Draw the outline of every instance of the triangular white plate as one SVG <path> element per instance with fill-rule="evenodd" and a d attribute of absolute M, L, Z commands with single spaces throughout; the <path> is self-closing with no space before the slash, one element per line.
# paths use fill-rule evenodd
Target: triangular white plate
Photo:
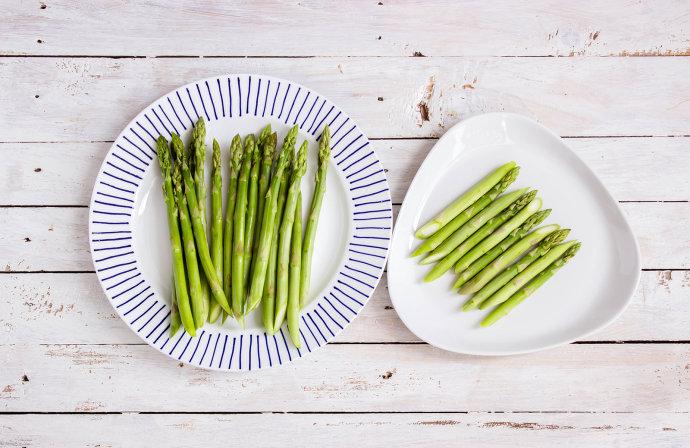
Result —
<path fill-rule="evenodd" d="M 640 276 L 640 254 L 635 238 L 619 206 L 595 175 L 558 136 L 530 119 L 515 114 L 493 113 L 470 118 L 453 127 L 438 141 L 416 174 L 399 213 L 390 252 L 388 271 L 388 285 L 394 307 L 406 326 L 421 339 L 442 349 L 461 353 L 483 355 L 504 355 L 530 352 L 564 344 L 585 336 L 607 325 L 623 312 L 635 290 Z M 487 311 L 460 312 L 460 307 L 467 298 L 450 291 L 454 278 L 451 272 L 429 284 L 422 280 L 430 267 L 420 265 L 409 255 L 419 242 L 413 235 L 415 230 L 492 169 L 510 160 L 516 161 L 521 167 L 520 177 L 509 189 L 529 186 L 538 190 L 546 208 L 554 209 L 546 223 L 557 223 L 572 230 L 569 238 L 581 240 L 582 248 L 574 259 L 533 295 L 500 321 L 487 329 L 478 325 Z"/>

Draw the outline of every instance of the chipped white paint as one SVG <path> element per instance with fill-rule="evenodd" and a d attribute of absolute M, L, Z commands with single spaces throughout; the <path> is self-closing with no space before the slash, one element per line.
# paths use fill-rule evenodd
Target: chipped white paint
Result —
<path fill-rule="evenodd" d="M 127 7 L 117 0 L 100 1 L 97 9 L 84 9 L 80 1 L 44 0 L 40 2 L 11 2 L 2 13 L 6 19 L 1 54 L 118 55 L 183 55 L 276 56 L 410 56 L 416 52 L 429 56 L 506 56 L 660 54 L 684 54 L 688 52 L 687 4 L 680 0 L 642 2 L 585 0 L 564 5 L 560 0 L 540 0 L 518 5 L 509 0 L 493 1 L 488 8 L 484 2 L 443 0 L 432 2 L 413 0 L 358 0 L 336 5 L 331 2 L 306 1 L 298 2 L 243 1 L 227 3 L 195 0 L 178 4 L 161 0 L 146 2 L 146 6 Z"/>
<path fill-rule="evenodd" d="M 139 447 L 162 446 L 214 446 L 221 440 L 230 440 L 238 446 L 293 446 L 297 439 L 302 446 L 322 446 L 350 448 L 355 440 L 358 447 L 381 447 L 384 441 L 396 447 L 407 448 L 427 446 L 469 446 L 477 448 L 512 448 L 520 445 L 538 448 L 551 448 L 556 445 L 576 448 L 609 446 L 615 442 L 628 448 L 667 447 L 685 447 L 690 441 L 690 425 L 686 415 L 666 413 L 628 414 L 537 414 L 527 413 L 489 414 L 472 412 L 468 414 L 459 413 L 429 414 L 291 414 L 228 415 L 60 415 L 16 415 L 3 418 L 4 439 L 12 446 L 61 447 L 72 446 L 116 446 Z M 64 429 L 79 427 L 79 431 Z M 281 428 L 277 432 L 266 428 Z"/>
<path fill-rule="evenodd" d="M 146 105 L 188 81 L 226 73 L 265 73 L 295 81 L 323 94 L 359 123 L 369 138 L 438 136 L 455 123 L 473 114 L 492 111 L 516 112 L 532 117 L 561 135 L 573 136 L 650 135 L 689 135 L 690 109 L 690 94 L 690 79 L 678 75 L 690 71 L 690 58 L 680 57 L 652 58 L 497 58 L 493 57 L 427 58 L 393 57 L 389 58 L 213 59 L 186 58 L 164 59 L 45 58 L 3 58 L 0 64 L 0 81 L 12 87 L 0 92 L 0 140 L 14 142 L 55 141 L 92 141 L 113 140 L 127 122 Z M 429 121 L 421 121 L 419 105 L 433 76 L 434 88 L 427 103 Z"/>
<path fill-rule="evenodd" d="M 0 269 L 7 271 L 76 271 L 93 270 L 93 264 L 88 248 L 88 209 L 84 208 L 0 208 L 0 228 L 4 229 L 0 245 Z M 690 268 L 690 235 L 687 231 L 690 226 L 690 202 L 634 202 L 621 204 L 638 239 L 642 255 L 642 266 L 647 269 Z M 400 206 L 393 205 L 393 212 L 396 217 Z"/>
<path fill-rule="evenodd" d="M 121 320 L 108 303 L 93 273 L 73 274 L 14 274 L 0 275 L 0 334 L 17 344 L 142 344 L 141 340 Z M 687 340 L 690 323 L 690 271 L 665 271 L 643 271 L 640 285 L 628 310 L 611 326 L 587 338 L 591 341 L 639 340 L 644 341 L 666 340 L 675 341 Z M 399 342 L 420 342 L 403 324 L 392 307 L 387 291 L 387 279 L 385 273 L 380 284 L 364 310 L 337 338 L 338 342 L 358 343 Z"/>
<path fill-rule="evenodd" d="M 474 411 L 557 411 L 572 410 L 600 412 L 690 412 L 690 372 L 687 347 L 681 344 L 616 344 L 572 345 L 531 355 L 499 358 L 465 356 L 446 352 L 427 345 L 329 344 L 317 355 L 308 356 L 276 369 L 235 374 L 197 369 L 183 365 L 143 345 L 1 345 L 0 352 L 4 367 L 0 371 L 0 384 L 9 391 L 0 394 L 4 410 L 21 412 L 98 411 L 104 412 L 128 410 L 147 411 L 302 411 L 325 412 L 423 411 L 434 412 Z M 22 381 L 23 375 L 27 375 L 29 382 Z"/>
<path fill-rule="evenodd" d="M 570 138 L 565 141 L 599 176 L 616 199 L 622 201 L 663 201 L 682 200 L 690 197 L 690 178 L 687 174 L 687 168 L 690 164 L 690 138 Z M 0 188 L 5 193 L 0 203 L 18 205 L 88 205 L 94 179 L 102 161 L 111 145 L 109 142 L 72 142 L 68 143 L 0 143 Z M 423 140 L 375 140 L 371 142 L 387 172 L 393 202 L 397 204 L 402 202 L 408 185 L 425 156 L 435 143 L 435 139 Z"/>
<path fill-rule="evenodd" d="M 434 141 L 430 139 L 470 114 L 506 110 L 531 116 L 561 135 L 577 137 L 567 141 L 603 180 L 623 206 L 641 243 L 644 267 L 658 270 L 644 272 L 633 302 L 620 319 L 588 341 L 639 341 L 645 344 L 577 344 L 533 355 L 495 359 L 452 355 L 421 344 L 380 344 L 417 342 L 390 307 L 385 276 L 364 312 L 337 340 L 322 353 L 273 372 L 234 376 L 181 367 L 147 347 L 115 316 L 92 273 L 0 273 L 0 412 L 128 412 L 122 415 L 0 415 L 0 446 L 102 446 L 199 445 L 225 440 L 273 446 L 298 441 L 304 446 L 409 446 L 465 444 L 473 446 L 690 446 L 690 369 L 688 348 L 690 268 L 690 205 L 682 201 L 690 200 L 690 127 L 690 60 L 688 56 L 690 19 L 686 2 L 564 2 L 541 0 L 516 8 L 513 2 L 498 0 L 489 9 L 481 2 L 356 1 L 342 4 L 344 16 L 326 2 L 175 3 L 154 1 L 142 6 L 107 0 L 91 10 L 71 0 L 44 0 L 4 5 L 5 22 L 0 34 L 0 55 L 48 55 L 53 57 L 2 57 L 0 63 L 0 204 L 30 207 L 0 209 L 0 271 L 92 271 L 87 242 L 86 217 L 86 206 L 100 161 L 123 125 L 147 103 L 187 81 L 227 72 L 258 72 L 289 78 L 320 91 L 348 112 L 367 132 L 388 171 L 394 203 L 400 203 L 412 177 Z M 73 56 L 282 56 L 265 58 L 86 58 Z M 222 411 L 228 415 L 143 415 L 137 411 Z M 272 414 L 284 411 L 319 411 L 327 414 Z M 389 414 L 342 414 L 353 411 L 385 411 Z M 501 56 L 575 56 L 561 59 Z M 266 412 L 239 416 L 235 411 Z M 597 57 L 613 55 L 672 57 Z"/>

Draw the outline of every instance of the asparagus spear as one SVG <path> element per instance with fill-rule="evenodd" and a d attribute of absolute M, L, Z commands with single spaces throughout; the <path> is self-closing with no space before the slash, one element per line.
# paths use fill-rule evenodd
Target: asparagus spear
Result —
<path fill-rule="evenodd" d="M 430 264 L 444 258 L 478 230 L 483 225 L 491 219 L 499 214 L 527 192 L 528 188 L 523 188 L 500 196 L 470 220 L 455 231 L 427 256 L 419 262 L 422 264 Z"/>
<path fill-rule="evenodd" d="M 250 153 L 251 165 L 248 183 L 247 206 L 245 229 L 244 250 L 244 254 L 243 277 L 246 290 L 249 290 L 249 275 L 253 254 L 253 246 L 255 235 L 259 230 L 255 228 L 257 217 L 258 194 L 259 188 L 258 182 L 260 167 L 260 152 L 257 144 L 254 144 Z"/>
<path fill-rule="evenodd" d="M 479 263 L 485 257 L 482 256 L 461 273 L 455 287 L 460 289 L 460 294 L 470 294 L 476 292 L 500 272 L 511 264 L 526 252 L 533 246 L 538 243 L 547 236 L 561 227 L 556 224 L 548 225 L 537 229 L 533 232 L 528 234 L 521 232 L 524 225 L 510 233 L 513 235 L 518 232 L 511 245 L 497 253 L 493 260 L 485 264 Z M 550 209 L 533 214 L 525 223 L 526 224 L 533 218 L 544 212 L 550 212 Z M 514 237 L 510 236 L 504 240 L 504 242 Z M 489 252 L 491 252 L 502 244 L 501 243 Z"/>
<path fill-rule="evenodd" d="M 297 348 L 301 348 L 301 343 L 299 329 L 299 317 L 300 309 L 299 296 L 302 242 L 302 196 L 300 191 L 297 201 L 291 241 L 289 274 L 288 289 L 287 320 L 289 333 L 293 343 Z"/>
<path fill-rule="evenodd" d="M 435 266 L 434 266 L 424 279 L 427 282 L 437 279 L 447 271 L 460 259 L 469 251 L 502 225 L 511 219 L 535 197 L 537 191 L 531 191 L 520 196 L 504 210 L 497 215 L 491 218 L 481 227 L 446 256 Z"/>
<path fill-rule="evenodd" d="M 563 255 L 569 248 L 577 243 L 577 241 L 569 241 L 555 246 L 531 264 L 519 274 L 513 278 L 492 295 L 480 304 L 480 309 L 484 309 L 498 305 L 504 302 L 533 278 L 548 266 Z"/>
<path fill-rule="evenodd" d="M 264 205 L 269 187 L 271 176 L 271 171 L 277 140 L 276 135 L 271 133 L 271 129 L 270 124 L 263 129 L 259 139 L 259 147 L 261 150 L 261 163 L 258 184 L 258 192 L 257 213 L 253 247 L 258 247 L 258 243 L 261 232 L 264 209 Z"/>
<path fill-rule="evenodd" d="M 550 213 L 552 209 L 546 209 L 538 212 L 528 218 L 521 226 L 514 230 L 497 245 L 476 260 L 464 270 L 459 272 L 458 278 L 452 289 L 462 288 L 460 293 L 465 294 L 470 293 L 469 286 L 479 281 L 476 276 L 481 272 L 481 276 L 487 276 L 489 269 L 484 269 L 488 265 L 493 266 L 491 277 L 508 265 L 529 249 L 532 245 L 536 244 L 551 232 L 560 229 L 558 225 L 545 226 L 529 234 L 531 229 L 542 222 Z M 462 286 L 471 279 L 467 286 Z"/>
<path fill-rule="evenodd" d="M 184 195 L 188 204 L 189 211 L 196 247 L 202 267 L 210 286 L 212 294 L 214 298 L 227 313 L 231 311 L 223 291 L 223 287 L 216 274 L 215 269 L 211 260 L 205 229 L 201 220 L 192 177 L 186 160 L 183 156 L 181 169 L 185 193 Z M 184 151 L 180 137 L 173 133 L 172 138 L 173 146 L 177 154 Z"/>
<path fill-rule="evenodd" d="M 509 162 L 496 169 L 478 182 L 432 219 L 422 226 L 416 233 L 417 238 L 423 239 L 429 237 L 451 221 L 455 217 L 492 188 L 502 177 L 516 166 L 515 162 Z"/>
<path fill-rule="evenodd" d="M 412 254 L 412 256 L 418 256 L 428 252 L 438 247 L 441 243 L 470 219 L 484 209 L 516 179 L 519 173 L 520 167 L 515 167 L 509 171 L 503 178 L 486 193 L 469 206 L 444 226 L 419 245 Z"/>
<path fill-rule="evenodd" d="M 245 256 L 244 252 L 245 244 L 245 240 L 247 201 L 247 193 L 252 154 L 254 150 L 255 143 L 254 136 L 250 134 L 245 138 L 244 147 L 244 154 L 242 163 L 238 178 L 238 182 L 234 215 L 233 236 L 232 277 L 232 307 L 235 317 L 242 322 L 244 311 L 245 285 L 244 278 L 244 266 Z"/>
<path fill-rule="evenodd" d="M 305 230 L 302 251 L 302 256 L 300 276 L 300 308 L 304 307 L 309 290 L 310 282 L 311 266 L 317 227 L 321 208 L 326 188 L 327 169 L 330 158 L 330 130 L 327 124 L 323 130 L 320 142 L 319 141 L 318 165 L 315 177 L 315 186 Z"/>
<path fill-rule="evenodd" d="M 260 236 L 258 242 L 255 263 L 252 271 L 249 295 L 247 308 L 247 312 L 251 312 L 260 302 L 264 290 L 264 286 L 271 247 L 271 244 L 274 239 L 273 235 L 277 232 L 276 223 L 280 218 L 277 214 L 278 205 L 281 185 L 287 163 L 294 148 L 294 141 L 296 137 L 297 129 L 295 126 L 287 135 L 283 147 L 276 164 L 276 170 L 264 203 L 264 210 L 263 214 L 265 218 L 260 229 Z"/>
<path fill-rule="evenodd" d="M 203 117 L 199 117 L 193 129 L 190 144 L 190 168 L 193 173 L 194 185 L 198 203 L 201 218 L 204 229 L 207 230 L 206 215 L 206 206 L 207 202 L 206 193 L 205 170 L 206 147 L 205 142 L 206 133 L 205 124 Z M 210 307 L 210 295 L 208 282 L 202 272 L 200 276 L 201 285 L 202 307 L 198 314 L 197 322 L 203 318 L 203 323 L 207 319 Z"/>
<path fill-rule="evenodd" d="M 571 229 L 560 229 L 548 235 L 533 249 L 512 265 L 505 269 L 484 286 L 465 303 L 462 308 L 464 312 L 475 308 L 513 278 L 528 267 L 532 263 L 540 257 L 545 254 L 554 246 L 560 243 L 566 238 Z"/>
<path fill-rule="evenodd" d="M 192 224 L 191 221 L 187 199 L 181 188 L 178 193 L 176 188 L 176 194 L 178 205 L 182 238 L 184 245 L 184 250 L 189 288 L 189 294 L 195 327 L 200 328 L 205 321 L 203 310 L 204 306 L 201 288 L 200 272 L 198 264 L 198 259 Z M 181 177 L 176 183 L 182 183 Z M 178 169 L 175 175 L 179 175 Z"/>
<path fill-rule="evenodd" d="M 217 275 L 219 279 L 223 278 L 223 226 L 222 203 L 222 180 L 221 169 L 220 146 L 215 138 L 213 141 L 213 155 L 212 160 L 213 164 L 211 184 L 211 258 Z M 213 323 L 218 319 L 221 314 L 222 310 L 217 302 L 212 301 L 209 312 L 209 322 Z"/>
<path fill-rule="evenodd" d="M 464 255 L 455 265 L 457 272 L 461 272 L 466 269 L 476 260 L 491 249 L 503 239 L 525 222 L 529 217 L 538 212 L 542 204 L 541 198 L 536 198 L 521 210 L 509 221 L 504 224 Z"/>
<path fill-rule="evenodd" d="M 223 240 L 223 284 L 226 297 L 232 297 L 231 290 L 232 279 L 231 275 L 232 253 L 233 231 L 234 213 L 236 200 L 237 184 L 237 179 L 241 166 L 243 154 L 243 147 L 240 135 L 235 135 L 230 146 L 230 158 L 231 162 L 227 192 L 227 199 Z"/>
<path fill-rule="evenodd" d="M 275 314 L 274 329 L 280 328 L 284 320 L 287 307 L 290 251 L 291 245 L 292 229 L 294 222 L 297 199 L 300 193 L 301 180 L 306 170 L 306 162 L 308 143 L 304 140 L 298 152 L 295 160 L 281 225 L 279 231 L 280 233 L 278 251 L 277 272 L 277 280 Z"/>
<path fill-rule="evenodd" d="M 264 288 L 261 301 L 262 307 L 262 320 L 264 327 L 269 334 L 274 334 L 273 324 L 275 313 L 275 296 L 276 274 L 277 244 L 272 237 L 269 253 L 264 284 Z M 274 223 L 274 229 L 279 228 L 279 220 L 276 219 Z M 274 235 L 278 235 L 278 231 L 274 231 Z"/>
<path fill-rule="evenodd" d="M 502 303 L 487 316 L 481 323 L 482 327 L 490 326 L 503 317 L 532 294 L 548 280 L 575 255 L 581 246 L 579 242 L 569 247 L 559 258 L 554 261 L 538 274 L 521 289 L 515 293 Z"/>
<path fill-rule="evenodd" d="M 179 329 L 181 325 L 181 320 L 177 303 L 176 294 L 176 289 L 174 277 L 172 281 L 173 282 L 171 294 L 171 320 L 169 333 L 169 337 L 173 337 Z M 173 263 L 173 273 L 175 268 Z"/>
<path fill-rule="evenodd" d="M 163 186 L 168 222 L 168 228 L 172 255 L 174 287 L 182 323 L 189 334 L 195 337 L 196 331 L 188 294 L 182 243 L 178 224 L 182 224 L 180 215 L 179 204 L 176 200 L 171 172 L 171 161 L 168 143 L 164 137 L 160 136 L 157 141 L 158 156 L 163 178 Z M 181 197 L 181 189 L 178 182 L 174 188 L 180 192 Z M 179 173 L 179 166 L 176 166 L 175 172 Z M 191 242 L 193 247 L 193 237 Z"/>
<path fill-rule="evenodd" d="M 279 229 L 286 199 L 293 155 L 294 151 L 294 140 L 289 144 L 289 148 L 285 145 L 289 143 L 284 140 L 281 154 L 285 151 L 286 163 L 284 171 L 280 177 L 280 183 L 276 209 L 276 214 L 274 220 L 274 230 L 272 235 L 262 301 L 263 305 L 262 315 L 264 326 L 271 335 L 277 330 L 273 326 L 275 311 L 276 278 L 277 258 L 279 235 Z M 274 174 L 274 178 L 279 177 Z M 296 137 L 296 128 L 294 134 Z"/>

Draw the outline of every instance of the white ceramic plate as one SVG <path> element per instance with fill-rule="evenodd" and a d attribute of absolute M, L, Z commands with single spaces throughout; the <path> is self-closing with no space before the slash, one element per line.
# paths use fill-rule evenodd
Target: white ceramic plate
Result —
<path fill-rule="evenodd" d="M 388 285 L 394 307 L 407 327 L 420 338 L 437 347 L 456 352 L 481 355 L 502 355 L 524 353 L 561 345 L 583 337 L 611 323 L 627 306 L 638 283 L 640 272 L 640 256 L 635 238 L 618 205 L 594 174 L 559 137 L 537 123 L 519 115 L 496 113 L 473 117 L 453 127 L 438 141 L 416 174 L 399 213 L 392 243 L 388 272 Z M 459 307 L 468 298 L 449 291 L 455 277 L 450 273 L 431 283 L 421 281 L 431 266 L 421 266 L 409 255 L 419 242 L 413 235 L 415 230 L 491 170 L 510 160 L 516 161 L 521 167 L 520 177 L 509 189 L 529 186 L 538 189 L 546 207 L 554 210 L 546 222 L 573 229 L 568 239 L 579 239 L 583 245 L 576 257 L 531 297 L 490 328 L 480 328 L 479 323 L 487 313 L 483 311 L 461 312 Z"/>
<path fill-rule="evenodd" d="M 227 75 L 193 82 L 162 97 L 142 111 L 119 135 L 106 157 L 96 180 L 90 205 L 89 224 L 92 257 L 99 280 L 109 300 L 124 321 L 151 346 L 178 360 L 205 368 L 228 370 L 249 370 L 276 366 L 303 356 L 322 346 L 335 337 L 360 311 L 373 292 L 382 274 L 387 254 L 392 223 L 391 199 L 385 173 L 366 137 L 347 115 L 318 93 L 286 80 L 256 75 Z M 223 150 L 224 177 L 227 173 L 229 144 L 234 134 L 258 133 L 269 122 L 278 133 L 279 144 L 293 123 L 299 125 L 298 146 L 304 138 L 310 143 L 308 169 L 302 184 L 305 218 L 312 197 L 318 139 L 326 123 L 331 127 L 332 159 L 327 178 L 327 189 L 317 231 L 309 300 L 300 316 L 302 341 L 301 351 L 290 343 L 285 326 L 274 336 L 267 335 L 262 328 L 259 310 L 248 317 L 244 331 L 230 318 L 224 325 L 208 324 L 193 339 L 182 330 L 169 340 L 171 277 L 171 259 L 160 171 L 154 148 L 159 133 L 169 138 L 171 132 L 178 132 L 186 143 L 193 122 L 202 114 L 207 121 L 207 175 L 210 175 L 210 150 L 212 138 L 218 139 Z"/>

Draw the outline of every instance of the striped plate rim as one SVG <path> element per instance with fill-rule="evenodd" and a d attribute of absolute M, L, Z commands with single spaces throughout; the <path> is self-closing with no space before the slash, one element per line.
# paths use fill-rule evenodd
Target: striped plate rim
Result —
<path fill-rule="evenodd" d="M 207 369 L 234 371 L 248 371 L 281 365 L 307 355 L 335 338 L 362 310 L 381 278 L 388 253 L 392 227 L 392 204 L 386 174 L 368 139 L 356 124 L 334 104 L 318 93 L 296 83 L 274 77 L 250 74 L 229 74 L 192 82 L 161 97 L 138 114 L 118 136 L 104 159 L 93 188 L 89 213 L 89 237 L 91 253 L 98 279 L 109 301 L 121 318 L 148 344 L 176 360 Z M 171 340 L 168 336 L 170 312 L 167 298 L 158 297 L 143 274 L 133 244 L 135 199 L 144 175 L 150 169 L 157 169 L 155 139 L 158 135 L 180 134 L 191 127 L 195 119 L 203 115 L 207 121 L 250 115 L 282 120 L 286 125 L 298 124 L 300 130 L 318 138 L 327 123 L 332 129 L 332 164 L 348 186 L 354 232 L 347 244 L 347 253 L 337 273 L 326 288 L 303 309 L 300 317 L 302 349 L 297 349 L 286 335 L 286 324 L 273 336 L 262 331 L 209 327 L 202 329 L 194 339 L 181 330 Z"/>

